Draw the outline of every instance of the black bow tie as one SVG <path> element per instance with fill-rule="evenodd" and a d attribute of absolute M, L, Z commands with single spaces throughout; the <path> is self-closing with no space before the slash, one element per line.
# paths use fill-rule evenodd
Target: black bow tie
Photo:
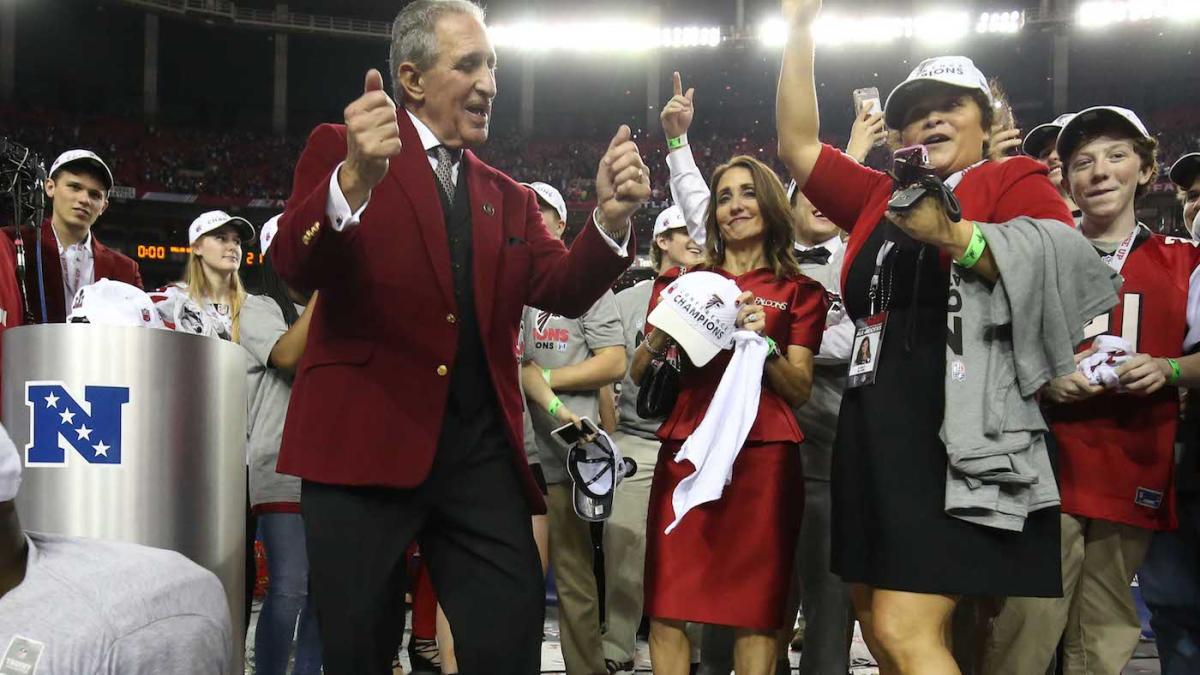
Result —
<path fill-rule="evenodd" d="M 806 250 L 799 250 L 795 252 L 795 256 L 799 264 L 811 264 L 822 265 L 827 264 L 831 254 L 830 250 L 822 246 L 817 246 Z"/>

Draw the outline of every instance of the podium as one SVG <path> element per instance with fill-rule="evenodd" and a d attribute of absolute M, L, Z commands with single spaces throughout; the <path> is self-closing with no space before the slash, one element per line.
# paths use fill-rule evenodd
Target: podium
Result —
<path fill-rule="evenodd" d="M 232 620 L 234 672 L 241 672 L 244 650 L 246 455 L 247 421 L 246 356 L 242 347 L 222 340 L 155 329 L 77 324 L 51 324 L 16 327 L 3 334 L 3 421 L 23 459 L 23 479 L 16 503 L 25 530 L 122 541 L 177 551 L 215 574 L 225 587 Z"/>

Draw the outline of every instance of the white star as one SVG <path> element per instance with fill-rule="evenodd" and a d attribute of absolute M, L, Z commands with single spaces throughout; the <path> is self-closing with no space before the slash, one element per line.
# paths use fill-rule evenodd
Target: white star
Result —
<path fill-rule="evenodd" d="M 48 408 L 56 408 L 59 398 L 52 393 L 44 398 Z"/>
<path fill-rule="evenodd" d="M 74 413 L 70 411 L 65 411 L 60 413 L 60 417 L 63 424 L 73 424 Z"/>
<path fill-rule="evenodd" d="M 108 446 L 101 441 L 99 444 L 93 445 L 95 452 L 97 456 L 102 456 L 107 457 L 107 451 L 112 446 Z"/>
<path fill-rule="evenodd" d="M 90 435 L 93 430 L 89 429 L 84 423 L 80 428 L 76 429 L 77 436 L 77 440 L 90 440 Z"/>

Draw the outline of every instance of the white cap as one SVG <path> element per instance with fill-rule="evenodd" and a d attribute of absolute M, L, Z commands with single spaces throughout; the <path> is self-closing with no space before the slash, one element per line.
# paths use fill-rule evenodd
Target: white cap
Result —
<path fill-rule="evenodd" d="M 100 168 L 107 181 L 106 189 L 111 189 L 114 184 L 112 172 L 99 156 L 91 151 L 83 149 L 73 149 L 63 153 L 54 160 L 47 175 L 52 177 L 66 165 L 78 162 L 90 163 Z"/>
<path fill-rule="evenodd" d="M 1175 185 L 1185 190 L 1190 189 L 1196 178 L 1200 173 L 1200 152 L 1192 152 L 1184 155 L 1177 160 L 1171 167 L 1169 171 L 1169 178 Z"/>
<path fill-rule="evenodd" d="M 884 108 L 885 122 L 889 128 L 898 129 L 903 126 L 905 115 L 931 82 L 983 93 L 990 106 L 994 103 L 990 88 L 986 78 L 969 58 L 961 56 L 942 56 L 924 60 L 912 71 L 906 80 L 899 85 L 889 94 Z"/>
<path fill-rule="evenodd" d="M 95 283 L 80 288 L 74 297 L 70 313 L 67 318 L 67 323 L 90 323 L 99 325 L 148 327 L 161 328 L 165 327 L 150 297 L 143 291 L 129 284 L 104 278 Z"/>
<path fill-rule="evenodd" d="M 541 182 L 535 182 L 531 183 L 522 183 L 527 187 L 531 188 L 536 194 L 540 200 L 555 210 L 564 224 L 567 222 L 567 207 L 564 199 L 559 191 L 551 185 Z"/>
<path fill-rule="evenodd" d="M 1022 150 L 1025 154 L 1036 158 L 1049 146 L 1054 144 L 1062 130 L 1074 117 L 1076 113 L 1066 113 L 1055 118 L 1052 122 L 1039 125 L 1029 132 L 1022 143 Z"/>
<path fill-rule="evenodd" d="M 282 214 L 278 214 L 269 219 L 262 227 L 259 237 L 260 249 L 260 253 L 265 254 L 269 248 L 278 230 L 278 222 Z"/>
<path fill-rule="evenodd" d="M 1191 225 L 1190 234 L 1193 240 L 1200 241 L 1200 212 L 1197 213 Z"/>
<path fill-rule="evenodd" d="M 672 229 L 687 228 L 687 223 L 684 214 L 679 206 L 673 205 L 660 212 L 655 223 L 652 236 L 656 237 Z"/>
<path fill-rule="evenodd" d="M 1134 112 L 1125 108 L 1114 106 L 1097 106 L 1080 111 L 1065 125 L 1059 135 L 1057 146 L 1058 154 L 1064 165 L 1068 163 L 1071 153 L 1075 151 L 1087 131 L 1099 125 L 1115 122 L 1124 126 L 1136 136 L 1147 139 L 1151 137 L 1146 127 Z"/>
<path fill-rule="evenodd" d="M 659 302 L 646 321 L 664 331 L 681 346 L 695 365 L 702 366 L 708 363 L 719 351 L 732 348 L 738 307 L 737 297 L 742 293 L 735 282 L 716 273 L 703 271 L 683 274 L 661 292 Z"/>
<path fill-rule="evenodd" d="M 0 502 L 12 501 L 16 497 L 21 483 L 22 471 L 22 464 L 20 454 L 6 429 L 0 424 Z"/>
<path fill-rule="evenodd" d="M 614 492 L 622 480 L 636 473 L 637 465 L 631 460 L 623 458 L 617 445 L 607 433 L 602 430 L 594 440 L 573 446 L 568 451 L 567 469 L 573 484 L 573 505 L 577 516 L 586 521 L 598 523 L 612 516 Z"/>
<path fill-rule="evenodd" d="M 215 210 L 203 213 L 194 220 L 189 227 L 189 245 L 193 244 L 202 236 L 227 224 L 232 224 L 237 228 L 242 238 L 242 244 L 247 244 L 254 241 L 254 228 L 246 219 L 235 216 L 231 216 L 223 211 Z"/>

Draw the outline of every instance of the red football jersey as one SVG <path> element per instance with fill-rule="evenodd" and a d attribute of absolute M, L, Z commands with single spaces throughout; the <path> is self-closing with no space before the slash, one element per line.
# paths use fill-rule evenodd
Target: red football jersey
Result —
<path fill-rule="evenodd" d="M 1080 403 L 1048 406 L 1047 417 L 1060 449 L 1058 470 L 1063 512 L 1156 530 L 1175 528 L 1173 485 L 1174 447 L 1179 411 L 1178 388 L 1167 386 L 1148 398 L 1111 391 Z M 1098 334 L 1122 336 L 1138 352 L 1157 357 L 1178 357 L 1192 349 L 1200 336 L 1200 295 L 1197 269 L 1200 264 L 1200 249 L 1195 241 L 1147 234 L 1139 237 L 1121 270 L 1124 280 L 1116 307 L 1093 320 L 1085 330 L 1084 350 Z"/>

